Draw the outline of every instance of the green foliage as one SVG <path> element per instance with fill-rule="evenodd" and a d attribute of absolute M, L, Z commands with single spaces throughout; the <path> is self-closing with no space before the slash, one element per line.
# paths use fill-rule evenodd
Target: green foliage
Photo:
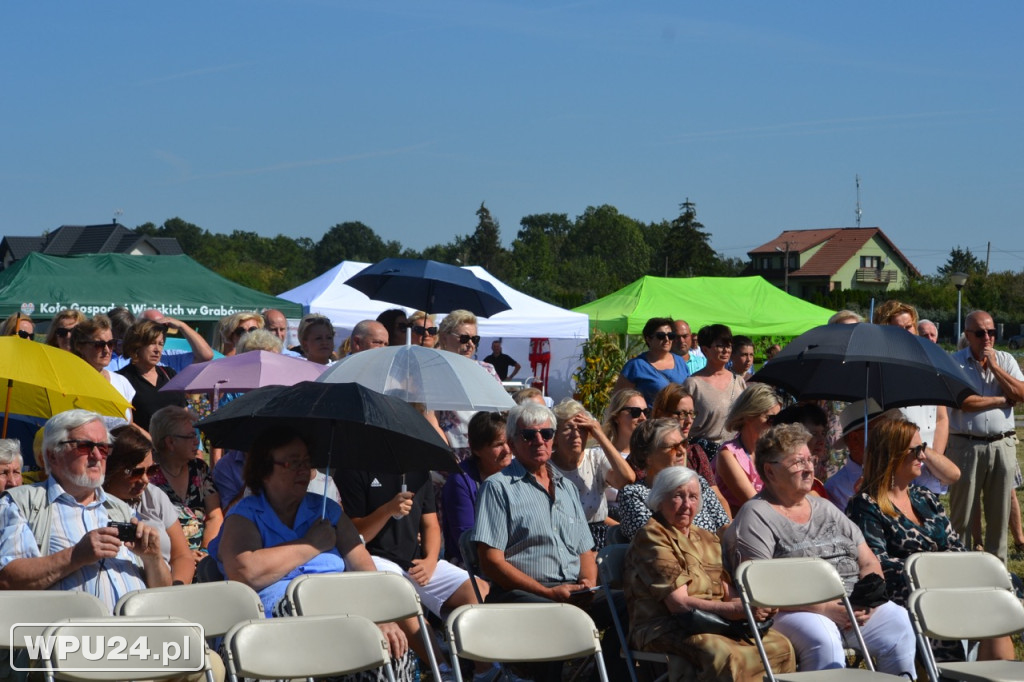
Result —
<path fill-rule="evenodd" d="M 573 376 L 575 387 L 574 396 L 593 415 L 600 419 L 609 401 L 619 371 L 630 356 L 628 349 L 623 347 L 615 335 L 594 330 L 590 339 L 582 345 L 582 365 Z"/>
<path fill-rule="evenodd" d="M 491 216 L 490 212 L 482 201 L 480 207 L 476 212 L 478 223 L 474 233 L 466 240 L 467 254 L 467 264 L 479 265 L 500 279 L 504 273 L 504 263 L 506 259 L 506 253 L 501 244 L 499 223 Z"/>
<path fill-rule="evenodd" d="M 322 274 L 344 260 L 372 263 L 391 257 L 398 257 L 402 246 L 395 241 L 385 243 L 372 229 L 361 222 L 356 221 L 338 224 L 331 228 L 319 241 L 314 252 L 315 274 Z"/>

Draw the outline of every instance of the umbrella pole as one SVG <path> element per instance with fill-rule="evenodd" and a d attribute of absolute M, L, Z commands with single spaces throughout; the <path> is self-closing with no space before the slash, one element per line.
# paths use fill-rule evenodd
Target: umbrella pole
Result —
<path fill-rule="evenodd" d="M 865 374 L 865 383 L 864 416 L 863 424 L 864 428 L 864 436 L 863 441 L 864 448 L 863 452 L 866 453 L 868 444 L 868 432 L 869 398 L 870 368 L 870 363 L 867 363 L 867 368 Z"/>
<path fill-rule="evenodd" d="M 11 396 L 13 388 L 13 379 L 9 379 L 8 382 L 2 431 L 2 438 L 7 438 L 7 433 L 8 423 L 10 408 Z"/>
<path fill-rule="evenodd" d="M 330 466 L 333 449 L 335 430 L 334 426 L 332 425 L 328 451 L 328 456 L 327 465 L 325 468 L 325 480 L 324 485 L 321 515 L 322 520 L 326 518 L 326 505 L 328 493 L 328 489 L 330 478 Z"/>

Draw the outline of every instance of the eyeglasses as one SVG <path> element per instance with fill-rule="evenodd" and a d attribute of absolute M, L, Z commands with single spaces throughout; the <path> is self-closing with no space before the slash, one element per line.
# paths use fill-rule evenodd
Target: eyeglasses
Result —
<path fill-rule="evenodd" d="M 188 440 L 198 440 L 198 434 L 193 432 L 188 434 L 183 435 L 173 434 L 168 434 L 170 437 L 179 439 Z"/>
<path fill-rule="evenodd" d="M 974 330 L 966 330 L 967 332 L 972 334 L 979 339 L 983 339 L 987 336 L 994 339 L 997 337 L 997 331 L 994 329 L 976 329 Z"/>
<path fill-rule="evenodd" d="M 915 458 L 920 458 L 924 456 L 928 446 L 927 443 L 923 442 L 916 446 L 908 448 L 908 454 Z"/>
<path fill-rule="evenodd" d="M 108 457 L 111 447 L 111 443 L 102 443 L 79 439 L 71 439 L 62 441 L 58 444 L 65 445 L 73 445 L 77 456 L 90 456 L 95 449 L 103 458 Z"/>
<path fill-rule="evenodd" d="M 233 335 L 238 336 L 257 330 L 260 327 L 256 326 L 246 328 L 244 327 L 238 327 L 233 331 Z"/>
<path fill-rule="evenodd" d="M 452 336 L 456 336 L 458 338 L 460 345 L 465 345 L 471 342 L 474 346 L 478 346 L 481 337 L 478 335 L 472 335 L 464 334 L 458 335 L 453 332 L 449 332 Z"/>
<path fill-rule="evenodd" d="M 812 457 L 800 457 L 788 463 L 780 461 L 768 462 L 770 464 L 777 464 L 785 466 L 788 470 L 795 471 L 812 466 L 814 461 Z"/>
<path fill-rule="evenodd" d="M 632 419 L 638 419 L 642 415 L 646 417 L 650 417 L 651 412 L 650 408 L 643 408 L 632 406 L 623 408 L 620 412 L 628 412 Z"/>
<path fill-rule="evenodd" d="M 63 338 L 70 336 L 72 334 L 73 328 L 59 328 L 55 330 L 56 336 Z"/>
<path fill-rule="evenodd" d="M 680 421 L 694 421 L 697 414 L 696 411 L 692 410 L 679 410 L 671 413 Z"/>
<path fill-rule="evenodd" d="M 147 467 L 126 468 L 123 470 L 126 477 L 132 480 L 139 480 L 144 475 L 151 477 L 155 476 L 160 470 L 160 464 L 154 464 Z"/>
<path fill-rule="evenodd" d="M 732 347 L 732 343 L 715 343 L 710 347 L 720 350 L 730 350 L 731 352 Z"/>
<path fill-rule="evenodd" d="M 553 438 L 556 430 L 552 428 L 542 428 L 540 429 L 520 429 L 518 432 L 523 441 L 528 442 L 534 442 L 538 434 L 544 442 L 551 441 Z"/>
<path fill-rule="evenodd" d="M 33 338 L 31 333 L 24 330 L 18 330 L 16 335 L 23 339 L 29 339 Z"/>
<path fill-rule="evenodd" d="M 438 332 L 438 328 L 435 326 L 427 327 L 419 325 L 415 325 L 411 327 L 412 332 L 418 335 L 436 336 Z M 480 337 L 475 337 L 478 339 Z M 465 343 L 464 341 L 461 343 Z"/>
<path fill-rule="evenodd" d="M 115 340 L 109 340 L 105 341 L 101 340 L 90 340 L 86 341 L 82 341 L 79 345 L 86 346 L 92 346 L 96 351 L 100 351 L 104 348 L 108 348 L 109 350 L 113 351 L 119 341 Z"/>
<path fill-rule="evenodd" d="M 686 440 L 681 440 L 671 444 L 665 444 L 661 445 L 661 449 L 668 450 L 672 450 L 676 451 L 685 449 L 687 445 Z"/>
<path fill-rule="evenodd" d="M 290 472 L 309 471 L 312 467 L 312 460 L 308 459 L 296 460 L 290 460 L 285 462 L 273 460 L 274 465 L 279 466 Z"/>
<path fill-rule="evenodd" d="M 675 340 L 678 335 L 674 332 L 665 332 L 659 331 L 651 335 L 655 338 L 660 341 L 671 340 Z"/>

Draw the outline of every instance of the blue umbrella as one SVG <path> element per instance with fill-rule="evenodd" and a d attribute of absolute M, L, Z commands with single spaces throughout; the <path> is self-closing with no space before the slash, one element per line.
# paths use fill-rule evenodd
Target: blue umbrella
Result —
<path fill-rule="evenodd" d="M 430 260 L 389 258 L 367 267 L 344 283 L 375 299 L 424 311 L 428 313 L 447 312 L 458 309 L 468 310 L 479 316 L 487 317 L 512 308 L 490 282 L 484 281 L 467 269 Z"/>

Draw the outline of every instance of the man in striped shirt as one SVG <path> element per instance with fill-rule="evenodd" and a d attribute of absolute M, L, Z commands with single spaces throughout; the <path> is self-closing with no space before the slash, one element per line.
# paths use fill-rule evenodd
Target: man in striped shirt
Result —
<path fill-rule="evenodd" d="M 121 501 L 105 494 L 102 488 L 110 445 L 110 436 L 100 415 L 84 410 L 70 410 L 50 418 L 44 429 L 43 447 L 49 478 L 38 484 L 9 489 L 0 500 L 0 589 L 43 589 L 82 590 L 97 596 L 113 610 L 118 599 L 128 591 L 171 584 L 170 572 L 161 555 L 158 530 L 133 519 L 132 511 Z M 107 526 L 110 521 L 130 523 L 135 527 L 135 540 L 125 543 L 118 539 L 118 529 Z"/>

